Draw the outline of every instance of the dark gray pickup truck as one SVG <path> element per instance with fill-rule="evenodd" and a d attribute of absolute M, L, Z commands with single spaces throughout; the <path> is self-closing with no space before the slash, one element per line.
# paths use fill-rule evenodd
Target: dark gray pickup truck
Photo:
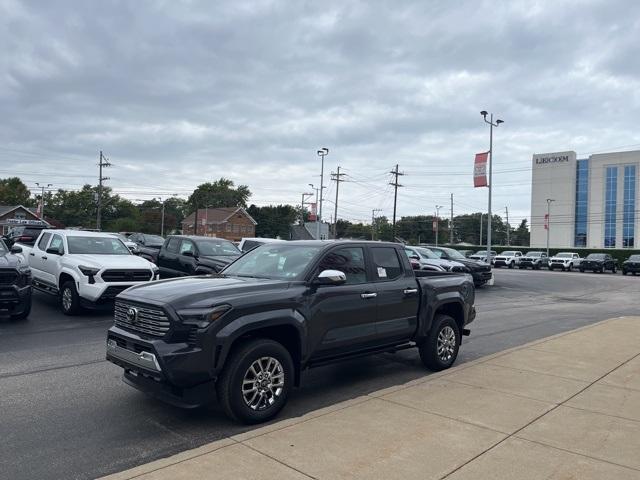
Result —
<path fill-rule="evenodd" d="M 303 369 L 368 354 L 417 348 L 426 367 L 436 371 L 450 367 L 456 359 L 462 336 L 470 333 L 466 327 L 475 317 L 473 279 L 466 273 L 413 271 L 402 246 L 393 243 L 332 241 L 300 241 L 263 245 L 243 255 L 219 274 L 161 281 L 128 289 L 116 298 L 115 324 L 108 330 L 107 359 L 123 368 L 125 383 L 178 406 L 193 407 L 209 402 L 217 391 L 218 401 L 229 416 L 246 424 L 269 420 L 282 409 L 293 386 L 298 386 Z"/>

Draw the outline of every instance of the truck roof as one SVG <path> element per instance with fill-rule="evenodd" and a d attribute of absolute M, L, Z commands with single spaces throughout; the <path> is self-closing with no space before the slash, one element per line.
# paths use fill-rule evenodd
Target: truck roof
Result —
<path fill-rule="evenodd" d="M 53 234 L 54 233 L 69 237 L 70 236 L 93 237 L 100 237 L 111 236 L 115 235 L 111 232 L 98 232 L 81 230 L 61 229 L 47 229 L 42 231 L 44 232 Z"/>

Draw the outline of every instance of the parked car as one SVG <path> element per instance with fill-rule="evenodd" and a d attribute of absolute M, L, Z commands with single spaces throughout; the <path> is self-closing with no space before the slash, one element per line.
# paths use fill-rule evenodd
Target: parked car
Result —
<path fill-rule="evenodd" d="M 114 324 L 107 333 L 107 359 L 123 368 L 125 383 L 175 405 L 191 408 L 209 402 L 214 391 L 222 408 L 231 417 L 245 423 L 256 423 L 270 420 L 284 407 L 293 386 L 299 384 L 303 369 L 363 355 L 417 347 L 424 365 L 434 371 L 449 368 L 456 360 L 462 336 L 470 333 L 466 326 L 475 318 L 473 282 L 468 274 L 413 271 L 401 245 L 392 243 L 341 241 L 294 241 L 263 245 L 246 253 L 216 277 L 195 277 L 162 281 L 123 292 L 118 298 Z"/>
<path fill-rule="evenodd" d="M 473 250 L 458 250 L 459 254 L 460 253 L 467 258 L 468 258 L 475 253 L 474 252 Z"/>
<path fill-rule="evenodd" d="M 581 261 L 579 268 L 580 272 L 590 270 L 596 273 L 602 273 L 608 270 L 615 274 L 617 270 L 617 260 L 613 258 L 610 254 L 598 253 L 591 253 L 586 258 Z"/>
<path fill-rule="evenodd" d="M 132 233 L 128 235 L 128 240 L 135 243 L 137 246 L 135 253 L 151 262 L 156 263 L 157 259 L 158 253 L 165 240 L 163 236 L 139 233 Z"/>
<path fill-rule="evenodd" d="M 557 268 L 563 271 L 570 271 L 575 268 L 579 267 L 581 261 L 580 254 L 573 252 L 561 252 L 549 258 L 548 269 L 553 270 Z"/>
<path fill-rule="evenodd" d="M 285 240 L 269 238 L 242 238 L 238 245 L 239 250 L 244 253 L 266 243 L 273 243 L 284 242 Z"/>
<path fill-rule="evenodd" d="M 9 249 L 4 242 L 0 239 L 0 318 L 5 317 L 15 320 L 21 320 L 27 318 L 31 310 L 32 301 L 31 270 L 21 254 L 22 248 L 18 245 L 14 245 Z"/>
<path fill-rule="evenodd" d="M 158 268 L 152 263 L 140 257 L 133 255 L 119 239 L 107 233 L 72 230 L 49 229 L 42 231 L 33 247 L 18 244 L 22 249 L 22 254 L 31 268 L 33 287 L 46 293 L 58 296 L 62 313 L 69 315 L 79 314 L 83 307 L 93 308 L 104 305 L 111 306 L 117 294 L 134 285 L 150 282 L 158 277 Z"/>
<path fill-rule="evenodd" d="M 479 260 L 484 262 L 493 264 L 496 255 L 496 251 L 491 250 L 490 253 L 490 258 L 491 262 L 490 263 L 487 259 L 487 250 L 485 249 L 483 250 L 479 250 L 471 255 L 469 258 L 475 260 Z"/>
<path fill-rule="evenodd" d="M 466 258 L 457 251 L 453 249 L 445 247 L 439 247 L 429 246 L 428 248 L 441 259 L 458 262 L 468 268 L 468 273 L 472 275 L 475 287 L 481 286 L 488 282 L 492 277 L 492 270 L 490 264 L 480 261 Z"/>
<path fill-rule="evenodd" d="M 627 273 L 631 273 L 635 276 L 640 270 L 640 255 L 631 255 L 628 259 L 623 262 L 622 267 L 622 274 L 627 276 Z"/>
<path fill-rule="evenodd" d="M 438 270 L 463 272 L 468 273 L 467 267 L 461 263 L 446 259 L 441 258 L 428 248 L 416 246 L 405 246 L 405 251 L 411 260 L 417 260 L 421 269 L 428 270 L 427 266 L 436 266 L 440 268 Z"/>
<path fill-rule="evenodd" d="M 505 251 L 495 257 L 494 262 L 494 267 L 499 268 L 505 266 L 512 269 L 520 264 L 521 259 L 523 256 L 521 251 Z"/>
<path fill-rule="evenodd" d="M 157 264 L 160 270 L 161 278 L 209 274 L 218 272 L 241 255 L 241 251 L 232 243 L 227 240 L 213 237 L 172 235 L 167 238 L 159 251 L 157 258 Z"/>
<path fill-rule="evenodd" d="M 521 257 L 518 267 L 519 269 L 523 269 L 530 268 L 537 270 L 548 266 L 548 258 L 546 252 L 536 251 L 529 251 L 525 256 Z"/>
<path fill-rule="evenodd" d="M 3 238 L 6 246 L 10 248 L 14 243 L 19 242 L 24 245 L 32 246 L 43 229 L 50 228 L 45 225 L 21 225 L 11 228 L 9 231 Z"/>

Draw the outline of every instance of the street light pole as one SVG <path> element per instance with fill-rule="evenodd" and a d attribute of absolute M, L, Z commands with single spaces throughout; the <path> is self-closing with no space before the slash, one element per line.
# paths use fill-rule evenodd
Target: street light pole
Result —
<path fill-rule="evenodd" d="M 316 152 L 321 158 L 321 178 L 319 200 L 319 210 L 317 228 L 317 236 L 319 240 L 321 235 L 320 230 L 322 219 L 323 190 L 324 186 L 323 187 L 324 171 L 324 158 L 329 152 L 329 148 L 323 147 Z"/>
<path fill-rule="evenodd" d="M 504 121 L 498 118 L 494 124 L 493 117 L 493 113 L 490 114 L 490 120 L 487 120 L 488 113 L 485 111 L 480 111 L 481 115 L 483 116 L 484 122 L 490 124 L 490 133 L 489 164 L 489 174 L 488 185 L 489 189 L 488 194 L 488 204 L 487 227 L 487 258 L 490 259 L 491 241 L 492 202 L 492 177 L 493 143 L 493 127 L 498 127 Z"/>
<path fill-rule="evenodd" d="M 550 207 L 551 203 L 555 201 L 555 199 L 546 198 L 547 206 L 547 214 L 546 225 L 547 229 L 546 242 L 546 252 L 548 258 L 549 256 L 549 251 L 550 229 Z"/>
<path fill-rule="evenodd" d="M 45 186 L 43 185 L 41 186 L 37 181 L 36 183 L 37 187 L 41 189 L 40 213 L 40 215 L 41 220 L 44 220 L 44 195 L 45 189 L 50 187 L 53 185 L 49 183 Z"/>
<path fill-rule="evenodd" d="M 436 219 L 435 217 L 436 227 L 435 245 L 436 247 L 438 246 L 439 222 L 439 210 L 444 207 L 436 205 L 435 207 L 436 209 Z"/>

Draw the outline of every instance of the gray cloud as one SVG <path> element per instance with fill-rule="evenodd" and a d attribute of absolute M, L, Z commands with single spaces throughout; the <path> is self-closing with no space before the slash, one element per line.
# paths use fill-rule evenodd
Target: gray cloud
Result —
<path fill-rule="evenodd" d="M 95 179 L 97 151 L 104 150 L 113 162 L 110 185 L 130 198 L 187 193 L 200 182 L 224 175 L 252 187 L 255 203 L 297 202 L 309 183 L 319 183 L 318 146 L 330 147 L 326 172 L 341 165 L 354 181 L 343 186 L 341 217 L 367 220 L 373 207 L 390 216 L 391 199 L 387 173 L 397 162 L 406 173 L 399 197 L 400 215 L 430 212 L 454 193 L 459 213 L 485 208 L 487 190 L 470 188 L 473 154 L 487 148 L 488 132 L 477 112 L 491 109 L 507 121 L 496 133 L 495 184 L 496 206 L 508 205 L 515 219 L 529 216 L 529 162 L 533 152 L 574 149 L 581 154 L 640 143 L 635 123 L 640 102 L 635 46 L 639 44 L 640 5 L 633 1 L 547 2 L 297 2 L 271 1 L 235 2 L 123 2 L 27 2 L 0 0 L 0 39 L 5 53 L 0 59 L 0 102 L 5 119 L 0 134 L 0 177 L 16 172 L 30 184 L 44 179 L 69 189 Z"/>

